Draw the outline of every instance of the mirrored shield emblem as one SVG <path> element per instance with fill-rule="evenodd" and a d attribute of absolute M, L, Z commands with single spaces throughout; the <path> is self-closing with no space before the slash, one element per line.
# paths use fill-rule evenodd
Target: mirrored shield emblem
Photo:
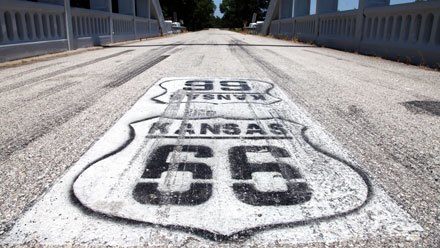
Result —
<path fill-rule="evenodd" d="M 279 90 L 269 83 L 259 81 L 214 79 L 198 80 L 181 79 L 157 83 L 149 92 L 153 93 L 148 105 L 162 114 L 138 119 L 128 124 L 126 136 L 121 144 L 110 149 L 106 155 L 91 163 L 75 182 L 73 188 L 75 197 L 86 207 L 100 214 L 191 232 L 215 240 L 236 238 L 250 235 L 254 232 L 274 228 L 310 224 L 314 222 L 340 217 L 356 211 L 367 203 L 371 192 L 368 179 L 361 170 L 310 141 L 308 134 L 310 128 L 296 121 L 294 114 L 289 114 L 289 102 Z M 265 104 L 255 103 L 253 98 L 232 104 L 222 104 L 219 98 L 205 101 L 203 95 L 209 95 L 209 91 L 220 91 L 219 95 L 229 94 L 231 88 L 239 96 L 239 90 L 264 95 Z"/>

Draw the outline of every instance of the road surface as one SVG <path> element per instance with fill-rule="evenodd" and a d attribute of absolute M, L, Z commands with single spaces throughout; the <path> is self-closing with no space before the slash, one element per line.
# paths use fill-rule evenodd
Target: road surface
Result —
<path fill-rule="evenodd" d="M 0 218 L 0 245 L 151 245 L 189 246 L 212 245 L 252 246 L 267 245 L 321 247 L 333 246 L 404 247 L 435 247 L 440 241 L 440 73 L 430 69 L 299 43 L 218 30 L 205 30 L 126 44 L 0 69 Z M 127 164 L 145 166 L 118 172 L 127 157 Z M 171 167 L 157 171 L 158 161 Z M 169 178 L 182 181 L 177 187 L 169 182 Z M 241 172 L 246 164 L 255 171 Z M 145 137 L 154 143 L 142 143 Z M 153 182 L 156 192 L 150 191 Z M 106 182 L 113 180 L 111 188 Z"/>

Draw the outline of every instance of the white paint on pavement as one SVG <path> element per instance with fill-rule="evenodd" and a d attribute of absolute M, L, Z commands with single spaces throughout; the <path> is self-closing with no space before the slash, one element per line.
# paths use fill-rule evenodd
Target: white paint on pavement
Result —
<path fill-rule="evenodd" d="M 416 238 L 421 229 L 410 216 L 403 211 L 378 187 L 366 175 L 307 113 L 291 102 L 285 94 L 272 83 L 257 80 L 216 78 L 169 78 L 156 83 L 77 163 L 43 198 L 21 218 L 2 242 L 15 244 L 35 240 L 43 244 L 70 244 L 74 243 L 124 245 L 179 245 L 190 237 L 203 243 L 242 239 L 251 244 L 326 242 L 368 237 L 402 235 Z"/>

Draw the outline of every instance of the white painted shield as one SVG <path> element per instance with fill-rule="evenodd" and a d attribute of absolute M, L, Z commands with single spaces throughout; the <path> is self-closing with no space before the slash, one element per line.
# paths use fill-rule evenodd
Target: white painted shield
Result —
<path fill-rule="evenodd" d="M 91 163 L 73 184 L 74 194 L 83 206 L 96 212 L 117 218 L 132 220 L 196 233 L 207 238 L 224 239 L 246 235 L 258 230 L 307 224 L 344 216 L 357 211 L 367 203 L 371 195 L 370 183 L 361 170 L 310 141 L 308 127 L 296 121 L 295 113 L 290 110 L 290 102 L 281 91 L 269 83 L 252 80 L 208 79 L 177 79 L 160 81 L 147 92 L 152 97 L 142 105 L 144 109 L 132 109 L 130 114 L 135 117 L 123 132 L 115 127 L 110 132 L 124 133 L 125 137 L 119 138 L 117 142 L 101 149 L 108 150 L 107 155 Z"/>

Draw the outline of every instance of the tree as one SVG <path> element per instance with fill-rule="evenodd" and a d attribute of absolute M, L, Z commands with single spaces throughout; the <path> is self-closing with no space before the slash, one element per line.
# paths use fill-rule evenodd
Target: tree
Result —
<path fill-rule="evenodd" d="M 218 17 L 219 16 L 214 16 L 211 20 L 211 27 L 214 28 L 224 28 L 223 22 L 222 18 Z"/>
<path fill-rule="evenodd" d="M 223 22 L 225 26 L 231 27 L 241 27 L 245 26 L 250 23 L 252 19 L 253 13 L 257 13 L 257 19 L 260 20 L 264 19 L 270 0 L 223 0 L 220 6 L 220 11 L 224 14 L 223 18 Z"/>
<path fill-rule="evenodd" d="M 160 0 L 164 15 L 165 19 L 176 21 L 182 20 L 184 25 L 187 29 L 192 31 L 199 30 L 210 27 L 214 14 L 216 7 L 215 3 L 211 0 Z M 177 16 L 177 20 L 174 20 L 175 15 Z"/>

